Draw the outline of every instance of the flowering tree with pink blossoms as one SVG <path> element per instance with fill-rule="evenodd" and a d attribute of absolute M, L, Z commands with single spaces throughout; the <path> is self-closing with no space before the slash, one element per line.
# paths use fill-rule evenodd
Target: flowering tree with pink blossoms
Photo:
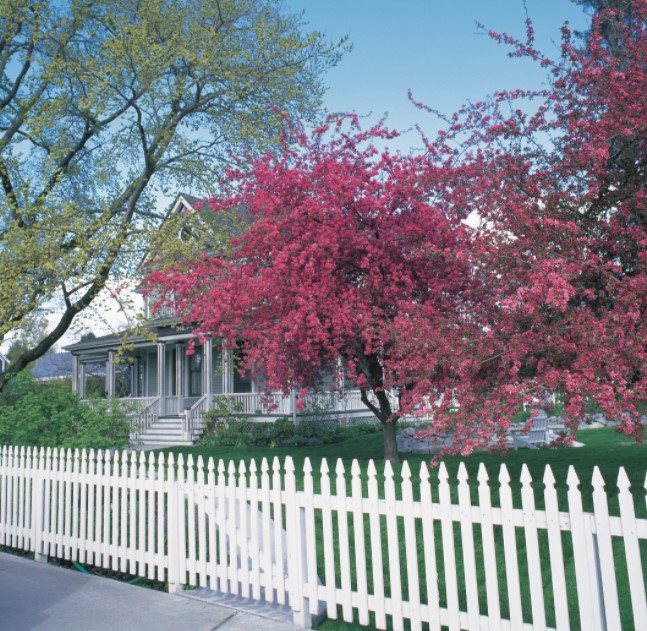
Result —
<path fill-rule="evenodd" d="M 362 133 L 355 119 L 333 119 L 309 136 L 291 126 L 282 149 L 229 174 L 237 193 L 211 200 L 214 211 L 245 207 L 252 220 L 246 233 L 233 241 L 233 257 L 209 256 L 151 273 L 149 282 L 163 288 L 201 335 L 218 335 L 231 342 L 245 340 L 244 370 L 261 370 L 268 388 L 309 390 L 321 386 L 322 374 L 341 358 L 349 377 L 362 392 L 362 400 L 383 423 L 386 459 L 397 460 L 393 430 L 400 415 L 434 410 L 430 432 L 453 437 L 446 451 L 468 454 L 479 446 L 505 449 L 510 420 L 522 405 L 557 391 L 562 396 L 572 436 L 588 405 L 597 404 L 609 418 L 618 420 L 624 432 L 641 440 L 647 393 L 647 115 L 647 0 L 634 0 L 631 21 L 612 11 L 598 13 L 585 40 L 575 40 L 565 26 L 560 60 L 554 61 L 536 51 L 530 22 L 526 41 L 492 33 L 492 37 L 512 47 L 513 55 L 531 57 L 549 72 L 550 87 L 543 92 L 505 91 L 459 110 L 435 139 L 427 140 L 425 154 L 407 156 L 375 149 L 375 139 L 386 145 L 392 134 L 380 126 Z M 613 22 L 613 46 L 603 35 Z M 400 404 L 394 408 L 388 391 L 396 391 Z"/>
<path fill-rule="evenodd" d="M 152 273 L 149 280 L 171 292 L 187 322 L 197 322 L 197 333 L 217 335 L 233 344 L 242 338 L 245 350 L 243 370 L 260 371 L 268 389 L 297 389 L 302 393 L 322 387 L 322 380 L 342 361 L 346 377 L 360 389 L 362 400 L 384 425 L 385 459 L 398 460 L 394 432 L 399 413 L 388 391 L 408 387 L 389 366 L 396 342 L 393 325 L 398 316 L 423 310 L 428 322 L 433 322 L 441 336 L 462 304 L 459 296 L 470 287 L 469 257 L 463 254 L 469 245 L 468 230 L 452 212 L 431 200 L 437 185 L 424 157 L 412 158 L 386 152 L 379 154 L 373 143 L 376 138 L 386 142 L 394 135 L 380 126 L 363 133 L 354 117 L 330 119 L 331 129 L 324 125 L 309 136 L 294 127 L 288 131 L 282 152 L 255 161 L 250 169 L 230 173 L 239 193 L 210 201 L 216 213 L 244 207 L 251 219 L 248 230 L 233 242 L 233 257 L 205 256 L 186 267 L 176 266 Z"/>

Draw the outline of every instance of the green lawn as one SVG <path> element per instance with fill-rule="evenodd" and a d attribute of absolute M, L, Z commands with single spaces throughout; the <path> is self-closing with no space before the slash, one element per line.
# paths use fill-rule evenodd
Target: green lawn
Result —
<path fill-rule="evenodd" d="M 585 510 L 593 510 L 590 482 L 594 466 L 598 466 L 605 480 L 612 514 L 618 514 L 616 480 L 619 467 L 624 467 L 631 482 L 638 517 L 647 517 L 644 486 L 647 469 L 647 445 L 637 445 L 629 438 L 615 433 L 613 429 L 581 430 L 577 439 L 586 445 L 581 448 L 570 448 L 510 451 L 505 457 L 495 454 L 477 453 L 466 459 L 451 457 L 444 459 L 453 483 L 460 462 L 465 462 L 470 477 L 473 499 L 477 503 L 476 475 L 481 462 L 486 466 L 491 482 L 493 504 L 498 504 L 497 479 L 501 463 L 505 464 L 511 476 L 515 505 L 520 506 L 520 489 L 519 478 L 523 464 L 528 465 L 533 481 L 538 509 L 543 507 L 543 477 L 545 466 L 550 465 L 556 478 L 561 510 L 567 510 L 566 495 L 566 478 L 569 466 L 573 465 L 579 477 Z M 370 459 L 375 459 L 379 472 L 383 450 L 381 434 L 377 433 L 347 440 L 341 443 L 293 449 L 272 448 L 172 448 L 173 453 L 192 454 L 194 459 L 198 457 L 249 462 L 253 457 L 259 465 L 263 457 L 271 461 L 275 456 L 282 460 L 289 455 L 294 458 L 298 486 L 302 480 L 302 467 L 306 457 L 310 458 L 314 470 L 315 490 L 319 488 L 319 467 L 322 459 L 327 457 L 333 479 L 336 459 L 341 457 L 348 473 L 353 459 L 358 459 L 364 473 Z M 618 565 L 617 577 L 623 615 L 623 628 L 634 628 L 629 606 L 626 568 L 621 561 Z M 552 595 L 550 569 L 546 568 L 543 579 L 549 625 L 554 625 L 554 613 L 551 609 Z M 574 586 L 574 567 L 568 558 L 571 552 L 569 537 L 566 532 L 563 540 L 567 581 Z M 421 464 L 428 462 L 428 457 L 404 455 L 413 473 L 414 489 Z M 325 631 L 358 629 L 362 627 L 335 621 L 326 621 L 319 627 Z M 501 601 L 502 615 L 507 615 L 507 600 L 504 570 L 501 566 Z M 483 569 L 479 576 L 480 587 L 479 602 L 482 613 L 487 609 Z M 522 590 L 529 592 L 528 577 L 525 571 L 525 555 L 520 555 L 520 569 Z M 532 620 L 529 597 L 525 597 L 522 604 L 525 622 Z M 572 629 L 580 628 L 577 607 L 573 604 L 570 613 Z M 439 585 L 442 606 L 444 606 L 444 572 L 439 564 Z M 457 549 L 457 568 L 460 582 L 462 571 L 459 545 Z M 478 556 L 481 548 L 479 528 L 474 528 Z M 318 549 L 318 567 L 323 571 L 323 549 Z M 547 551 L 547 537 L 540 538 L 541 551 Z M 523 533 L 518 530 L 519 547 L 524 548 Z M 432 486 L 435 493 L 436 471 L 431 471 Z M 465 596 L 461 592 L 461 608 L 465 611 Z M 618 541 L 618 557 L 622 556 L 622 543 Z M 400 465 L 395 470 L 397 483 L 400 478 Z M 647 545 L 642 545 L 641 551 L 647 559 Z M 403 577 L 403 595 L 406 599 L 406 581 Z M 459 542 L 460 531 L 457 523 L 455 535 Z M 442 548 L 437 548 L 439 563 L 442 556 Z M 405 559 L 403 545 L 400 558 Z M 388 587 L 388 575 L 385 579 Z"/>

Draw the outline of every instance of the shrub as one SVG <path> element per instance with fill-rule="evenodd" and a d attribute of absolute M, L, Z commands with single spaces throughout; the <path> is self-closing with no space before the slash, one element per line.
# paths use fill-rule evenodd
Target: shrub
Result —
<path fill-rule="evenodd" d="M 37 384 L 29 373 L 20 373 L 7 386 L 0 402 L 0 444 L 52 447 L 105 449 L 110 448 L 123 448 L 129 444 L 129 418 L 108 401 L 98 401 L 92 406 L 81 403 L 77 395 L 64 384 Z"/>

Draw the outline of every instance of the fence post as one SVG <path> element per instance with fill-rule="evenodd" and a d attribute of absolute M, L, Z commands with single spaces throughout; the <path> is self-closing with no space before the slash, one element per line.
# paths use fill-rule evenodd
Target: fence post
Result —
<path fill-rule="evenodd" d="M 305 522 L 298 503 L 293 461 L 291 457 L 287 457 L 285 461 L 286 533 L 288 560 L 288 576 L 289 604 L 293 614 L 293 625 L 309 629 L 312 623 L 310 609 L 304 594 L 303 586 L 307 583 L 306 560 Z M 310 543 L 315 546 L 315 541 Z"/>
<path fill-rule="evenodd" d="M 182 591 L 182 582 L 180 578 L 179 562 L 180 546 L 178 527 L 178 521 L 180 518 L 180 505 L 178 497 L 180 472 L 178 467 L 177 480 L 176 478 L 175 461 L 173 453 L 168 456 L 167 467 L 168 502 L 167 511 L 168 537 L 168 589 L 169 593 L 176 593 Z"/>
<path fill-rule="evenodd" d="M 45 452 L 42 446 L 36 459 L 36 450 L 34 449 L 32 464 L 37 464 L 32 490 L 32 504 L 31 508 L 32 520 L 32 532 L 34 557 L 34 561 L 46 563 L 48 558 L 43 549 L 43 540 L 44 518 L 46 511 L 44 505 L 45 494 L 44 491 L 45 477 L 44 472 L 45 462 Z"/>

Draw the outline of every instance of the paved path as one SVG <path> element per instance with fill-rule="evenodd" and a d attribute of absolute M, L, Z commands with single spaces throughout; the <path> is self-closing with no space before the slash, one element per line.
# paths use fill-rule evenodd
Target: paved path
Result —
<path fill-rule="evenodd" d="M 241 612 L 225 607 L 131 585 L 46 564 L 0 552 L 0 631 L 251 631 L 261 629 L 265 631 L 297 631 L 292 625 Z"/>

